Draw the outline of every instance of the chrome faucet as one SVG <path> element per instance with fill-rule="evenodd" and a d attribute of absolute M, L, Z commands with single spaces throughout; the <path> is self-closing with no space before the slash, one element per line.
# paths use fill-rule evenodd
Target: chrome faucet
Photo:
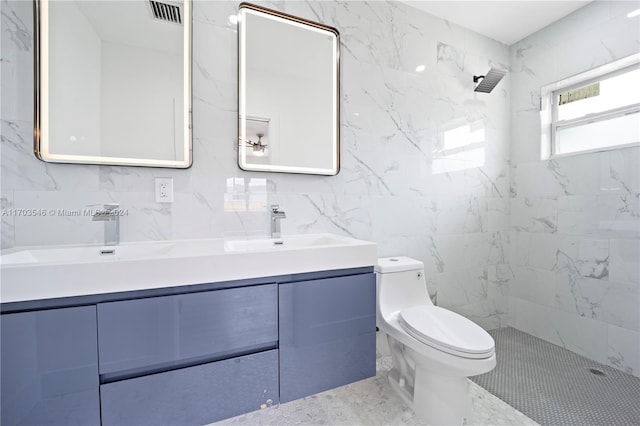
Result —
<path fill-rule="evenodd" d="M 104 246 L 116 246 L 119 242 L 119 215 L 116 210 L 121 206 L 118 204 L 104 204 L 104 208 L 96 211 L 92 217 L 92 221 L 104 221 Z"/>
<path fill-rule="evenodd" d="M 280 238 L 281 234 L 280 220 L 286 218 L 286 215 L 284 211 L 280 211 L 278 205 L 271 205 L 270 218 L 270 230 L 271 238 Z"/>

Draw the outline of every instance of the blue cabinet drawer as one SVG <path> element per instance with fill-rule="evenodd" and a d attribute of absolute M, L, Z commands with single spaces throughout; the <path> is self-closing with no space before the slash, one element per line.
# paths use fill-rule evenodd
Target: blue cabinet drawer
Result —
<path fill-rule="evenodd" d="M 375 375 L 375 330 L 376 287 L 374 273 L 281 284 L 279 291 L 279 320 L 280 392 L 281 402 L 286 402 L 367 378 Z"/>
<path fill-rule="evenodd" d="M 277 349 L 240 357 L 107 384 L 100 386 L 102 418 L 102 426 L 151 425 L 201 425 L 260 409 L 262 405 L 278 404 L 278 360 Z"/>
<path fill-rule="evenodd" d="M 276 347 L 278 338 L 277 321 L 277 285 L 267 284 L 196 293 L 104 303 L 97 305 L 98 316 L 99 365 L 102 382 L 116 380 L 141 374 L 201 363 Z"/>

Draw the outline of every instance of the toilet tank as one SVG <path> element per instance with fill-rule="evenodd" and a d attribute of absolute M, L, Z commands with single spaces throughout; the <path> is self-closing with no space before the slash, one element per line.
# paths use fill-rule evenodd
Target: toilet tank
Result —
<path fill-rule="evenodd" d="M 377 295 L 377 301 L 378 313 L 386 318 L 391 314 L 400 310 L 418 305 L 433 305 L 429 297 L 424 274 L 424 264 L 420 261 L 411 258 L 400 256 L 396 257 L 380 258 L 374 269 L 376 273 Z"/>

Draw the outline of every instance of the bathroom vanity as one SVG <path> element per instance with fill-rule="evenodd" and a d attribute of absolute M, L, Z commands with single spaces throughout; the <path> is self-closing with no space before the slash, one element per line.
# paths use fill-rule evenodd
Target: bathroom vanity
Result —
<path fill-rule="evenodd" d="M 376 244 L 325 234 L 318 236 L 284 237 L 277 246 L 269 239 L 235 241 L 209 240 L 170 243 L 171 249 L 150 243 L 147 248 L 119 246 L 121 258 L 102 258 L 88 254 L 82 261 L 40 261 L 53 253 L 40 253 L 35 249 L 3 253 L 1 337 L 2 363 L 2 424 L 101 424 L 105 425 L 146 424 L 204 424 L 300 398 L 375 375 L 375 279 L 372 266 L 376 259 Z M 185 266 L 180 284 L 159 265 Z M 126 276 L 125 282 L 111 283 L 118 291 L 106 291 L 111 280 Z M 23 298 L 23 287 L 31 288 L 33 297 Z M 85 269 L 92 270 L 93 283 L 83 275 Z M 244 268 L 231 269 L 243 258 Z M 75 248 L 41 249 L 69 251 Z"/>

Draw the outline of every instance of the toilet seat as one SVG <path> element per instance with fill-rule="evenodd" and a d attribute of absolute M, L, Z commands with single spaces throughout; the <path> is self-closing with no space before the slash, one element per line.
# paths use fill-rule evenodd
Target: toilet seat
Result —
<path fill-rule="evenodd" d="M 475 323 L 456 313 L 436 306 L 422 305 L 402 310 L 398 316 L 398 321 L 401 327 L 410 335 L 421 342 L 432 347 L 450 354 L 466 358 L 476 359 L 489 358 L 494 354 L 494 340 L 487 332 Z"/>

